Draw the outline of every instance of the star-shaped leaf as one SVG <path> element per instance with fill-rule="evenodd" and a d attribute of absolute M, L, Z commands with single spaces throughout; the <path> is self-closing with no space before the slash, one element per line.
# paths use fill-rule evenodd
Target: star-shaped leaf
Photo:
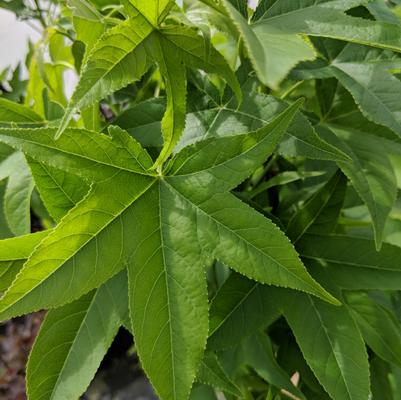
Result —
<path fill-rule="evenodd" d="M 154 167 L 160 167 L 172 152 L 185 127 L 187 73 L 186 68 L 198 68 L 208 72 L 220 74 L 235 91 L 238 100 L 241 100 L 241 92 L 234 74 L 221 54 L 204 38 L 194 29 L 182 26 L 159 26 L 173 4 L 170 0 L 143 3 L 135 0 L 123 1 L 128 18 L 105 32 L 93 46 L 88 54 L 82 67 L 80 79 L 56 134 L 56 138 L 60 137 L 67 127 L 76 110 L 88 107 L 108 95 L 132 82 L 139 80 L 155 62 L 158 66 L 165 83 L 167 98 L 167 107 L 162 123 L 162 130 L 165 145 Z"/>
<path fill-rule="evenodd" d="M 153 172 L 151 159 L 135 140 L 119 128 L 111 127 L 109 136 L 79 129 L 68 129 L 59 140 L 54 140 L 55 129 L 0 129 L 0 140 L 42 163 L 71 172 L 87 180 L 92 185 L 89 193 L 63 217 L 55 229 L 46 236 L 29 258 L 13 283 L 0 301 L 0 318 L 4 319 L 43 308 L 55 308 L 75 300 L 108 281 L 127 266 L 130 313 L 137 349 L 144 368 L 162 399 L 181 399 L 187 397 L 202 359 L 208 333 L 208 302 L 204 267 L 212 258 L 217 258 L 240 273 L 260 282 L 301 290 L 336 304 L 335 299 L 310 277 L 290 242 L 272 222 L 228 193 L 265 162 L 283 136 L 300 105 L 297 101 L 257 131 L 218 139 L 201 141 L 181 150 L 160 175 Z"/>

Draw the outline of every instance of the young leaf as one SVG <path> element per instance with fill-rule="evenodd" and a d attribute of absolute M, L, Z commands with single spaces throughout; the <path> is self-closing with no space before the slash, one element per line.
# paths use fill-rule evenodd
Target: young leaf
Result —
<path fill-rule="evenodd" d="M 179 139 L 185 127 L 186 97 L 186 67 L 198 68 L 210 73 L 220 73 L 231 86 L 235 92 L 238 100 L 241 100 L 241 91 L 234 75 L 224 58 L 192 29 L 183 27 L 179 28 L 175 27 L 173 28 L 165 28 L 160 31 L 158 35 L 153 35 L 156 39 L 150 52 L 155 60 L 159 64 L 160 71 L 165 80 L 167 96 L 167 105 L 166 112 L 162 121 L 162 129 L 164 140 L 164 147 L 156 162 L 156 166 L 160 166 L 170 155 Z"/>
<path fill-rule="evenodd" d="M 35 400 L 45 398 L 56 400 L 68 398 L 77 398 L 85 391 L 97 370 L 104 356 L 128 312 L 126 271 L 122 271 L 98 289 L 69 304 L 51 311 L 47 314 L 31 352 L 27 368 L 27 390 L 30 399 Z"/>
<path fill-rule="evenodd" d="M 310 43 L 299 35 L 291 33 L 267 25 L 249 25 L 246 19 L 231 5 L 229 1 L 224 2 L 229 16 L 237 28 L 246 46 L 248 53 L 259 79 L 266 85 L 276 89 L 281 82 L 292 68 L 301 61 L 312 60 L 315 58 L 315 51 L 311 43 Z"/>
<path fill-rule="evenodd" d="M 84 108 L 100 100 L 106 95 L 140 78 L 149 67 L 149 62 L 143 42 L 153 32 L 153 26 L 138 12 L 136 16 L 122 22 L 104 33 L 91 51 L 82 70 L 79 82 L 57 131 L 56 138 L 60 137 L 67 127 L 75 111 L 80 108 Z"/>

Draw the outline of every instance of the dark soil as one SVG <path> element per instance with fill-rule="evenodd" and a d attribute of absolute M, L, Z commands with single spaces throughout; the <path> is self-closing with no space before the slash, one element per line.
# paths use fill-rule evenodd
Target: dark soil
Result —
<path fill-rule="evenodd" d="M 80 400 L 157 400 L 148 381 L 141 370 L 137 356 L 131 350 L 133 344 L 131 335 L 122 328 L 112 344 L 86 394 L 82 396 Z M 33 344 L 45 313 L 36 313 L 0 324 L 0 400 L 26 400 L 25 379 L 25 369 L 28 358 L 29 352 Z"/>

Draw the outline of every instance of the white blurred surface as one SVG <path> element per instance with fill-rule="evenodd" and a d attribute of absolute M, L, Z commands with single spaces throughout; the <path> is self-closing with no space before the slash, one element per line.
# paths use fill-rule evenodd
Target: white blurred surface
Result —
<path fill-rule="evenodd" d="M 256 9 L 257 6 L 259 2 L 259 0 L 248 0 L 248 4 L 250 8 L 251 6 L 251 8 Z"/>
<path fill-rule="evenodd" d="M 34 42 L 40 38 L 40 34 L 37 32 L 25 22 L 18 21 L 12 13 L 4 10 L 0 10 L 0 70 L 10 65 L 15 66 L 25 58 L 28 49 L 27 44 L 29 38 Z"/>

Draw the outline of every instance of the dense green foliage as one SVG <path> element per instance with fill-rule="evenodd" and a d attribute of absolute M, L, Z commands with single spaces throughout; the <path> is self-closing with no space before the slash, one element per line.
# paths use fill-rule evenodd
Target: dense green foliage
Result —
<path fill-rule="evenodd" d="M 243 0 L 189 0 L 180 5 L 171 0 L 74 0 L 37 3 L 35 9 L 22 1 L 5 1 L 0 6 L 40 24 L 44 36 L 27 54 L 28 80 L 21 79 L 21 67 L 1 72 L 0 117 L 0 321 L 44 309 L 48 311 L 27 365 L 27 391 L 30 400 L 76 400 L 85 392 L 120 327 L 130 330 L 142 367 L 161 400 L 272 399 L 397 400 L 401 395 L 401 228 L 399 191 L 401 180 L 401 1 L 373 0 L 261 0 L 255 11 Z M 64 77 L 67 71 L 80 76 L 73 94 L 67 99 Z M 31 220 L 40 224 L 39 232 L 32 233 Z"/>

